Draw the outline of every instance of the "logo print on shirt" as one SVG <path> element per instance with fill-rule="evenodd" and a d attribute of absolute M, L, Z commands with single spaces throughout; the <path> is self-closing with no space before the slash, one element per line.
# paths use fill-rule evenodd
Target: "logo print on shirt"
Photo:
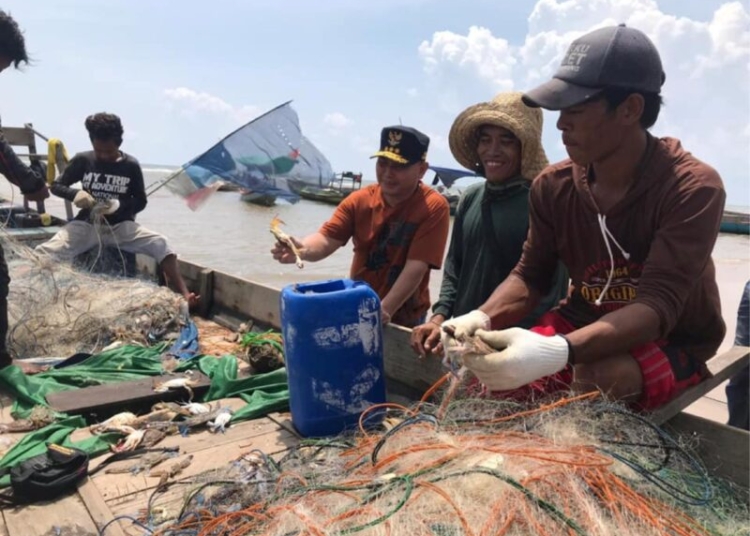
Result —
<path fill-rule="evenodd" d="M 121 196 L 129 193 L 131 180 L 131 177 L 108 174 L 92 172 L 88 172 L 83 175 L 82 182 L 83 188 L 97 199 L 115 199 Z"/>
<path fill-rule="evenodd" d="M 602 304 L 599 308 L 595 304 L 596 300 L 601 296 L 610 273 L 610 263 L 607 259 L 591 265 L 584 271 L 584 276 L 578 291 L 583 299 L 592 306 L 601 311 L 611 312 L 620 308 L 635 300 L 637 296 L 637 289 L 643 266 L 639 263 L 635 263 L 621 258 L 615 260 L 614 272 L 610 286 L 602 300 Z"/>

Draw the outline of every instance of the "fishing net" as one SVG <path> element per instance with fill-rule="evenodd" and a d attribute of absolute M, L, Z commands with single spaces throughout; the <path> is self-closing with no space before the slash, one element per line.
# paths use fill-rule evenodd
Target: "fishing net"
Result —
<path fill-rule="evenodd" d="M 664 535 L 749 534 L 747 498 L 730 485 L 711 478 L 684 440 L 677 440 L 642 417 L 592 394 L 553 398 L 534 403 L 465 398 L 456 383 L 443 392 L 440 406 L 425 402 L 409 407 L 388 404 L 371 408 L 363 417 L 360 432 L 323 440 L 308 440 L 280 454 L 248 451 L 229 466 L 180 483 L 181 493 L 155 491 L 137 522 L 159 536 L 194 535 L 327 535 L 340 534 L 434 536 L 495 535 Z M 383 424 L 375 428 L 366 425 L 375 414 L 387 414 Z"/>
<path fill-rule="evenodd" d="M 9 315 L 8 348 L 13 356 L 23 358 L 48 356 L 66 357 L 79 352 L 96 353 L 116 341 L 146 345 L 168 338 L 176 338 L 187 314 L 187 305 L 182 296 L 148 280 L 94 273 L 88 265 L 76 267 L 37 253 L 30 247 L 11 238 L 7 233 L 3 232 L 0 239 L 8 263 L 11 280 L 8 301 Z M 100 247 L 94 254 L 92 263 L 103 253 Z"/>

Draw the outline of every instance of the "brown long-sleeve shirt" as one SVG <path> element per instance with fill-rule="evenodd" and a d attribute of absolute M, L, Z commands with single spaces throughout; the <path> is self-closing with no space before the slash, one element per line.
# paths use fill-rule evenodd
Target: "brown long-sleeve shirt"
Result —
<path fill-rule="evenodd" d="M 725 193 L 721 179 L 716 171 L 684 150 L 678 140 L 670 138 L 650 139 L 650 147 L 640 173 L 626 196 L 605 214 L 604 226 L 600 226 L 599 213 L 590 191 L 587 169 L 567 160 L 549 167 L 534 181 L 530 196 L 530 229 L 523 254 L 513 272 L 542 293 L 547 293 L 558 258 L 567 266 L 574 286 L 571 300 L 560 308 L 561 315 L 577 327 L 588 325 L 608 313 L 632 303 L 641 303 L 653 309 L 659 316 L 661 338 L 704 361 L 713 355 L 723 340 L 725 329 L 711 254 L 718 234 L 725 201 Z M 611 263 L 606 241 L 610 246 L 615 263 Z"/>

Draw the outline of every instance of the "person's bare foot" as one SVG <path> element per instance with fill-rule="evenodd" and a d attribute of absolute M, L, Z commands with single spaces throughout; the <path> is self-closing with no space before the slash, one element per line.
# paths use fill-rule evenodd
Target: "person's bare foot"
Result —
<path fill-rule="evenodd" d="M 28 375 L 32 375 L 47 371 L 50 368 L 47 366 L 37 365 L 37 364 L 25 362 L 21 360 L 14 360 L 13 363 L 19 367 L 24 374 Z"/>

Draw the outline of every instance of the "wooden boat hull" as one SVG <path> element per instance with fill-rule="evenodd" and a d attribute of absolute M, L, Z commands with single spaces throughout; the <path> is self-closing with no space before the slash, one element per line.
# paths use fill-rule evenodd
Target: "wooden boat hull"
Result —
<path fill-rule="evenodd" d="M 319 189 L 317 188 L 307 187 L 301 189 L 297 194 L 304 199 L 321 202 L 332 205 L 337 205 L 344 199 L 345 199 L 350 192 L 345 192 L 327 188 Z"/>
<path fill-rule="evenodd" d="M 243 321 L 251 320 L 259 327 L 281 329 L 280 290 L 275 288 L 179 259 L 179 267 L 188 287 L 200 294 L 202 298 L 197 314 L 236 330 Z M 712 474 L 726 478 L 747 490 L 750 478 L 750 461 L 747 455 L 750 450 L 750 433 L 687 414 L 672 406 L 653 416 L 656 421 L 677 432 L 688 434 L 697 441 L 697 447 Z M 390 397 L 416 399 L 446 372 L 439 359 L 416 359 L 410 347 L 409 341 L 411 330 L 393 324 L 384 327 L 384 359 L 386 379 Z M 736 347 L 729 352 L 713 358 L 708 364 L 712 371 L 721 365 L 720 361 L 731 361 L 733 368 L 724 370 L 725 375 L 748 363 L 748 348 Z M 27 241 L 32 245 L 48 238 L 58 230 L 57 226 L 31 229 L 10 229 L 10 233 L 17 239 Z M 136 262 L 139 273 L 156 277 L 156 264 L 153 259 L 137 255 Z"/>
<path fill-rule="evenodd" d="M 277 330 L 281 328 L 280 305 L 280 290 L 187 261 L 179 260 L 181 272 L 188 286 L 207 299 L 202 301 L 202 314 L 225 326 L 235 329 L 244 321 L 251 319 L 257 324 Z M 698 451 L 704 458 L 713 474 L 729 479 L 746 490 L 750 484 L 750 460 L 747 455 L 750 450 L 750 436 L 749 432 L 693 416 L 672 407 L 659 414 L 654 415 L 655 420 L 673 431 L 690 435 L 698 441 Z M 394 325 L 387 325 L 384 329 L 384 362 L 387 386 L 390 397 L 416 399 L 446 373 L 440 359 L 417 359 L 410 347 L 410 329 Z M 736 347 L 731 352 L 743 358 L 732 360 L 732 368 L 725 370 L 724 374 L 729 374 L 748 363 L 748 348 Z M 138 257 L 139 269 L 152 274 L 156 264 L 151 260 Z M 731 357 L 728 352 L 709 361 L 709 370 L 721 365 L 715 362 Z"/>

